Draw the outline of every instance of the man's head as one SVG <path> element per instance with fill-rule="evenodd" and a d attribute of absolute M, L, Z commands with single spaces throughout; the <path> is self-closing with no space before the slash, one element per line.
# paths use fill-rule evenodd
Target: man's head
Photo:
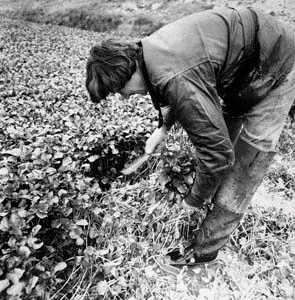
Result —
<path fill-rule="evenodd" d="M 110 40 L 106 40 L 99 45 L 94 46 L 90 51 L 90 55 L 87 61 L 86 87 L 93 102 L 98 102 L 106 97 L 110 93 L 115 92 L 119 92 L 123 89 L 133 76 L 138 69 L 139 46 L 135 43 L 121 43 Z"/>

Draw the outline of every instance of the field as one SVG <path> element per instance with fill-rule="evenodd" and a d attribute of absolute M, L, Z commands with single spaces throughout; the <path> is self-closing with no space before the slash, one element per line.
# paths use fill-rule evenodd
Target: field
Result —
<path fill-rule="evenodd" d="M 195 161 L 192 147 L 185 133 L 177 126 L 172 129 L 161 155 L 156 155 L 135 175 L 123 176 L 120 172 L 124 165 L 143 153 L 145 141 L 157 125 L 157 115 L 148 96 L 133 96 L 126 102 L 117 94 L 96 105 L 90 103 L 85 88 L 85 65 L 89 48 L 103 38 L 115 37 L 122 39 L 137 38 L 188 12 L 190 8 L 205 9 L 215 5 L 242 4 L 237 1 L 211 1 L 199 3 L 192 1 L 167 1 L 157 5 L 156 1 L 102 1 L 100 16 L 106 14 L 103 9 L 116 8 L 105 27 L 91 28 L 95 22 L 83 23 L 86 18 L 69 19 L 73 12 L 80 11 L 83 3 L 88 7 L 84 13 L 89 16 L 95 2 L 64 1 L 62 6 L 59 1 L 1 1 L 0 90 L 0 299 L 7 300 L 29 299 L 67 300 L 106 299 L 147 300 L 256 299 L 295 299 L 295 165 L 294 161 L 295 121 L 289 116 L 278 146 L 278 153 L 241 224 L 214 264 L 189 270 L 184 268 L 177 276 L 162 273 L 153 262 L 153 258 L 177 247 L 184 247 L 189 232 L 198 226 L 204 215 L 204 211 L 186 212 L 178 204 L 192 183 Z M 292 1 L 269 1 L 245 1 L 245 3 L 261 6 L 293 26 Z M 51 24 L 57 15 L 71 23 Z M 86 20 L 98 20 L 98 12 Z M 118 27 L 112 27 L 116 20 Z"/>

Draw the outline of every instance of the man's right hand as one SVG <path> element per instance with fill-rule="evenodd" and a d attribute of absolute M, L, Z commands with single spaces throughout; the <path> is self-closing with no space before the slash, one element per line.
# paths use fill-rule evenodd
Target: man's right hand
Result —
<path fill-rule="evenodd" d="M 165 127 L 163 125 L 161 128 L 157 128 L 148 139 L 146 143 L 145 149 L 145 153 L 150 154 L 154 153 L 158 147 L 158 146 L 164 142 L 167 135 L 167 131 Z"/>

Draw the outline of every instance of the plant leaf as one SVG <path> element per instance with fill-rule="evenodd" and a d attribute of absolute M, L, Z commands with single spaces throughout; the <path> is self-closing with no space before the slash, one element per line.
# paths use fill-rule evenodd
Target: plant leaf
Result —
<path fill-rule="evenodd" d="M 10 286 L 10 283 L 8 279 L 3 279 L 5 280 L 0 280 L 0 293 L 6 289 Z"/>
<path fill-rule="evenodd" d="M 76 220 L 76 225 L 81 226 L 87 226 L 88 225 L 88 221 L 85 219 L 81 219 L 77 221 Z"/>
<path fill-rule="evenodd" d="M 54 273 L 64 270 L 67 266 L 68 265 L 64 262 L 61 262 L 57 264 L 54 268 L 53 273 Z"/>

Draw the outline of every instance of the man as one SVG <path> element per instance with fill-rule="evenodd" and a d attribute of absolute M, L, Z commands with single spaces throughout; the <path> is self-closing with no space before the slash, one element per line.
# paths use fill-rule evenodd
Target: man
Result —
<path fill-rule="evenodd" d="M 295 59 L 295 35 L 272 17 L 254 9 L 246 8 L 242 9 L 224 8 L 192 14 L 164 27 L 137 43 L 119 43 L 107 41 L 91 49 L 87 65 L 87 73 L 86 86 L 92 100 L 98 102 L 112 92 L 118 92 L 126 96 L 137 93 L 144 94 L 149 92 L 160 117 L 160 125 L 147 141 L 145 151 L 150 154 L 163 142 L 171 126 L 177 121 L 181 124 L 188 134 L 197 151 L 198 162 L 194 184 L 189 194 L 183 201 L 183 207 L 200 207 L 212 202 L 214 207 L 208 211 L 207 215 L 192 241 L 191 246 L 186 249 L 183 255 L 177 252 L 169 253 L 173 265 L 191 265 L 212 261 L 217 257 L 218 252 L 227 242 L 231 233 L 236 229 L 254 194 L 270 164 L 287 115 L 295 97 L 295 72 L 293 67 Z"/>

